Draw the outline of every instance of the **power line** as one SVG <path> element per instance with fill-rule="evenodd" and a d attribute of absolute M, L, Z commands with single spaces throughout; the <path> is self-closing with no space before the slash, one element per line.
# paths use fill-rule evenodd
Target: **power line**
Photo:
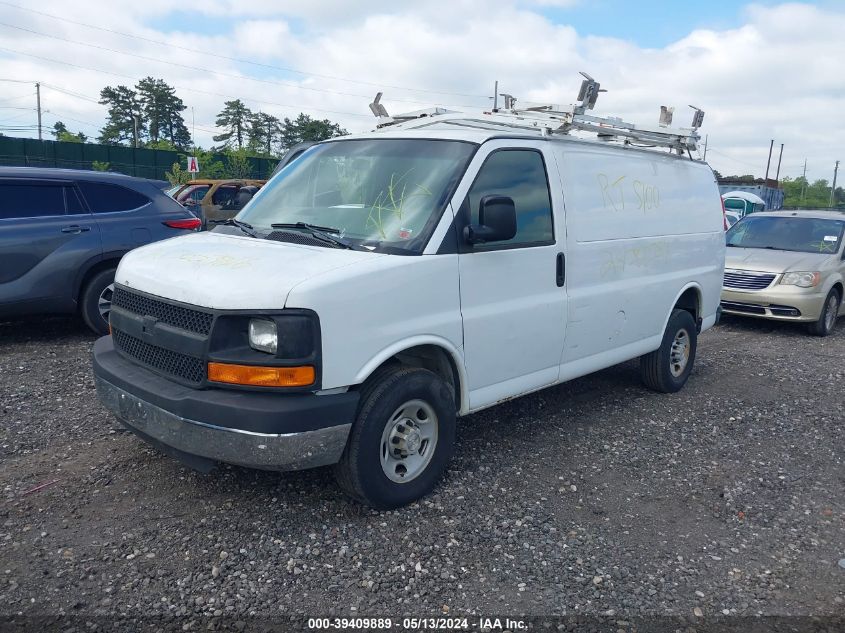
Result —
<path fill-rule="evenodd" d="M 727 159 L 744 165 L 756 168 L 760 166 L 753 163 L 735 158 L 716 150 L 711 147 L 707 151 L 714 153 Z"/>
<path fill-rule="evenodd" d="M 43 16 L 56 20 L 121 36 L 186 51 L 195 54 L 206 55 L 235 62 L 291 73 L 371 86 L 379 88 L 386 88 L 416 92 L 473 98 L 487 99 L 490 95 L 479 95 L 414 88 L 383 84 L 299 70 L 292 68 L 272 65 L 239 58 L 231 57 L 207 51 L 201 51 L 167 42 L 84 23 L 0 0 L 0 4 Z"/>
<path fill-rule="evenodd" d="M 64 120 L 72 121 L 76 123 L 86 125 L 96 129 L 99 129 L 101 126 L 97 124 L 87 121 L 77 119 L 57 112 L 53 110 L 46 110 L 45 113 L 57 121 L 66 121 Z"/>
<path fill-rule="evenodd" d="M 8 48 L 0 47 L 0 51 L 21 55 L 44 61 L 113 76 L 134 81 L 140 81 L 137 77 L 81 65 Z M 213 92 L 180 86 L 172 86 L 176 89 L 228 99 L 244 99 L 234 95 Z M 366 118 L 370 119 L 373 115 L 330 110 L 308 106 L 306 109 L 325 113 Z M 262 105 L 268 105 L 302 111 L 303 107 L 290 104 L 285 104 L 260 100 L 247 97 L 246 101 Z M 20 82 L 24 83 L 34 83 L 32 82 Z"/>
<path fill-rule="evenodd" d="M 99 100 L 67 89 L 47 83 L 41 82 L 41 85 L 65 94 L 79 98 L 100 105 Z"/>
<path fill-rule="evenodd" d="M 1 99 L 0 98 L 0 103 L 9 102 L 9 101 L 13 101 L 25 98 L 30 98 L 36 95 L 33 93 L 26 93 L 28 94 L 18 95 L 18 96 Z"/>
<path fill-rule="evenodd" d="M 272 85 L 277 85 L 294 89 L 366 99 L 371 98 L 366 95 L 300 85 L 296 83 L 265 79 L 238 74 L 224 72 L 205 68 L 147 56 L 71 39 L 18 26 L 4 22 L 0 22 L 1 26 L 64 42 L 127 56 L 195 71 L 214 74 L 220 76 Z M 416 104 L 422 104 L 419 100 L 392 99 L 392 101 Z M 474 107 L 466 104 L 457 104 L 441 103 L 435 105 L 450 105 L 456 107 Z"/>

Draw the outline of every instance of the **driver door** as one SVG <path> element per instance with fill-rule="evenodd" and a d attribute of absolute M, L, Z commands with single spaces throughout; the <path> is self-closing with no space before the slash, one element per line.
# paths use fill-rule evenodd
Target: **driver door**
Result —
<path fill-rule="evenodd" d="M 477 224 L 480 199 L 489 195 L 508 196 L 514 201 L 517 218 L 517 233 L 511 240 L 471 245 L 462 240 L 459 248 L 460 288 L 465 360 L 471 409 L 477 409 L 555 383 L 558 377 L 566 324 L 566 299 L 564 262 L 565 235 L 561 216 L 555 225 L 555 213 L 563 215 L 561 186 L 550 187 L 550 170 L 558 183 L 553 156 L 544 155 L 542 143 L 527 141 L 514 148 L 513 141 L 495 141 L 485 144 L 475 157 L 467 173 L 477 172 L 468 190 L 463 184 L 456 195 L 459 236 L 468 223 Z"/>

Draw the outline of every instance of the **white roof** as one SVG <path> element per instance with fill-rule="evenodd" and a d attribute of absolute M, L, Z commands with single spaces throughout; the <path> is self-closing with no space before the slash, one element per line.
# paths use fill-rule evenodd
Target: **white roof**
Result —
<path fill-rule="evenodd" d="M 722 199 L 737 198 L 745 200 L 754 204 L 761 204 L 766 205 L 765 201 L 760 197 L 755 194 L 749 192 L 737 191 L 725 192 L 727 193 L 722 194 Z"/>

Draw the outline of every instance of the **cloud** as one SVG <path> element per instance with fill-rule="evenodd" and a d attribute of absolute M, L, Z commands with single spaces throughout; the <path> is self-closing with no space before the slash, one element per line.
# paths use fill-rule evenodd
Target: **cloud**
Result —
<path fill-rule="evenodd" d="M 641 123 L 656 123 L 660 104 L 675 106 L 675 124 L 689 124 L 691 103 L 707 111 L 702 133 L 709 135 L 708 161 L 722 173 L 764 173 L 770 138 L 785 144 L 783 173 L 796 176 L 807 156 L 810 178 L 827 178 L 845 143 L 845 79 L 840 66 L 845 54 L 845 9 L 790 3 L 774 6 L 748 5 L 738 28 L 692 30 L 665 47 L 647 48 L 626 40 L 598 36 L 552 20 L 542 12 L 552 4 L 569 7 L 571 0 L 515 0 L 509 3 L 474 0 L 351 3 L 316 0 L 236 2 L 232 0 L 211 0 L 191 9 L 195 20 L 175 10 L 169 0 L 147 0 L 143 3 L 78 1 L 71 15 L 63 1 L 49 0 L 38 5 L 39 11 L 165 43 L 157 44 L 9 8 L 0 21 L 78 42 L 69 42 L 0 26 L 0 47 L 30 55 L 0 52 L 3 77 L 45 82 L 96 100 L 102 87 L 153 75 L 175 85 L 196 119 L 198 141 L 209 146 L 215 116 L 225 100 L 239 95 L 254 109 L 292 118 L 301 111 L 339 122 L 350 131 L 368 130 L 374 122 L 366 106 L 378 89 L 385 92 L 383 100 L 391 113 L 439 104 L 455 107 L 487 107 L 495 79 L 501 89 L 527 102 L 571 103 L 577 94 L 581 69 L 596 77 L 609 92 L 600 96 L 596 114 L 616 115 Z M 72 118 L 94 124 L 78 128 L 93 136 L 106 117 L 102 106 L 45 87 L 43 98 L 49 126 L 58 117 L 75 130 Z M 19 110 L 0 110 L 0 125 Z M 216 28 L 205 33 L 197 28 L 212 19 Z M 94 44 L 133 55 L 94 49 L 80 43 Z"/>

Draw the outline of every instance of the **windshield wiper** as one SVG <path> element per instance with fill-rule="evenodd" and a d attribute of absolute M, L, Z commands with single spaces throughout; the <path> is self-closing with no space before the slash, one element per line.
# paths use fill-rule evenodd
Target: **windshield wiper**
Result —
<path fill-rule="evenodd" d="M 328 233 L 340 234 L 342 230 L 332 227 L 328 227 L 302 222 L 301 221 L 294 223 L 275 223 L 271 224 L 271 228 L 303 228 Z"/>
<path fill-rule="evenodd" d="M 336 235 L 341 233 L 340 229 L 316 225 L 303 222 L 297 222 L 295 223 L 274 223 L 269 226 L 275 229 L 303 229 L 307 231 L 314 237 L 323 241 L 346 249 L 357 250 L 351 243 Z"/>
<path fill-rule="evenodd" d="M 232 218 L 227 218 L 229 219 L 218 221 L 210 221 L 216 225 L 223 225 L 234 226 L 240 229 L 244 233 L 252 237 L 259 237 L 251 224 Z"/>

